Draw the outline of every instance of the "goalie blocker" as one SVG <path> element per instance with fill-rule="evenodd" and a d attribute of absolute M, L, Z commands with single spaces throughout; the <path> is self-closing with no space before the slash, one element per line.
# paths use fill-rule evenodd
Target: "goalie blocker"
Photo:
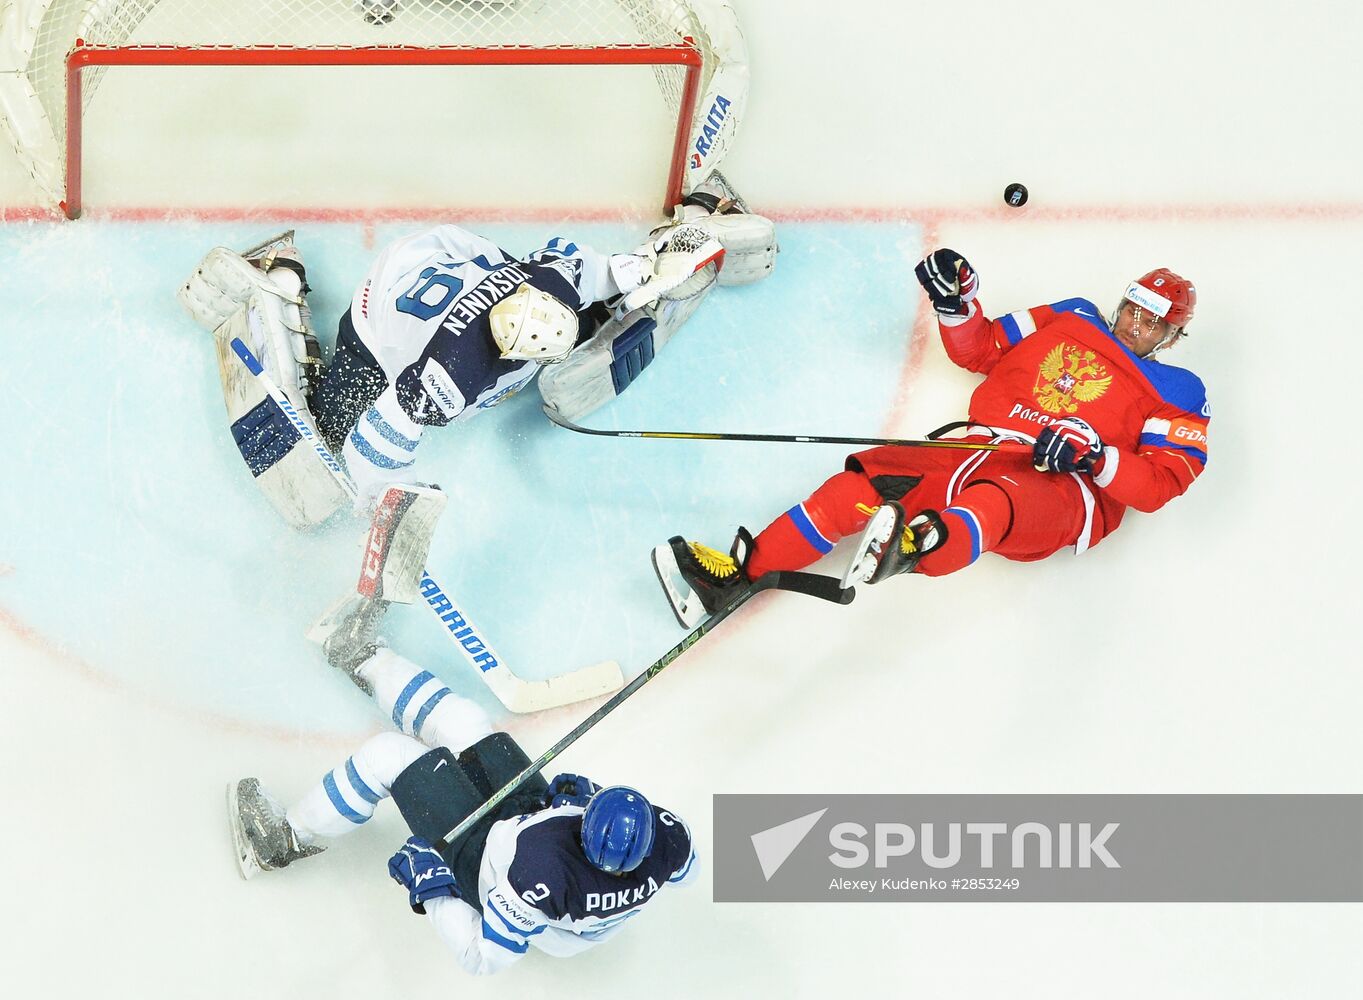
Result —
<path fill-rule="evenodd" d="M 324 468 L 320 467 L 287 415 L 268 396 L 258 381 L 239 364 L 230 345 L 235 338 L 248 345 L 302 420 L 315 429 L 311 411 L 311 396 L 322 375 L 322 362 L 305 297 L 308 289 L 301 257 L 290 230 L 241 253 L 219 246 L 206 255 L 176 296 L 194 320 L 213 334 L 222 386 L 233 439 L 245 463 L 271 505 L 296 529 L 319 525 L 347 503 L 346 494 Z"/>

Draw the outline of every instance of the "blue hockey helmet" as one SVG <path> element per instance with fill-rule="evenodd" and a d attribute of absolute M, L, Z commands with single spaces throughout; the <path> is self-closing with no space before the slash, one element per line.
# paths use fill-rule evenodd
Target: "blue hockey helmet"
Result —
<path fill-rule="evenodd" d="M 588 859 L 595 867 L 610 873 L 628 872 L 638 867 L 651 852 L 655 837 L 655 824 L 652 806 L 639 792 L 626 786 L 611 786 L 598 791 L 592 797 L 583 814 L 581 836 L 584 851 Z"/>

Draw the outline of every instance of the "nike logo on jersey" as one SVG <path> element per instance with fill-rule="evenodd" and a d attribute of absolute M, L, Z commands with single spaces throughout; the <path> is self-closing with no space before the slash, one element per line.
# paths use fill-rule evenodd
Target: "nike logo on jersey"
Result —
<path fill-rule="evenodd" d="M 441 758 L 432 770 L 432 772 L 437 771 L 448 763 L 447 759 Z"/>

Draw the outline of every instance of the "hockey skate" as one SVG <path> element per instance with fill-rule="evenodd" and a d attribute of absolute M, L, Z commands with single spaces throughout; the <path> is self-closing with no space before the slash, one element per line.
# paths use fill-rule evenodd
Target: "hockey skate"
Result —
<path fill-rule="evenodd" d="M 366 694 L 373 695 L 372 685 L 360 674 L 360 668 L 372 657 L 384 641 L 378 636 L 378 630 L 389 605 L 389 601 L 350 594 L 342 599 L 311 627 L 307 634 L 309 639 L 322 645 L 324 654 L 329 664 L 344 674 Z"/>
<path fill-rule="evenodd" d="M 672 537 L 667 544 L 655 547 L 652 553 L 653 566 L 679 624 L 685 628 L 694 628 L 708 614 L 713 614 L 727 605 L 748 586 L 748 581 L 744 572 L 753 544 L 752 536 L 745 528 L 739 528 L 728 555 L 698 543 L 688 542 L 680 536 Z"/>
<path fill-rule="evenodd" d="M 889 501 L 878 508 L 861 535 L 841 584 L 845 589 L 859 583 L 876 584 L 891 576 L 913 571 L 923 556 L 942 546 L 947 538 L 947 529 L 938 512 L 926 509 L 905 525 L 906 513 L 899 501 Z"/>
<path fill-rule="evenodd" d="M 244 879 L 248 879 L 257 873 L 285 867 L 293 862 L 321 853 L 325 848 L 300 844 L 295 831 L 287 820 L 284 808 L 261 788 L 258 779 L 247 778 L 228 785 L 228 803 L 229 819 L 238 865 Z"/>

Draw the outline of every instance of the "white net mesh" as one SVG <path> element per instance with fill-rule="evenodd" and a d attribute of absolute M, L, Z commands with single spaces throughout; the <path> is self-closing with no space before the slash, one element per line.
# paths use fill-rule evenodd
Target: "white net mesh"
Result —
<path fill-rule="evenodd" d="M 59 190 L 65 143 L 65 62 L 78 38 L 90 47 L 165 46 L 188 48 L 346 49 L 380 47 L 549 50 L 569 48 L 620 49 L 688 46 L 702 56 L 702 94 L 714 64 L 705 25 L 686 0 L 18 0 L 33 5 L 26 17 L 36 27 L 25 73 L 50 128 L 55 147 L 33 167 L 35 177 L 50 191 Z M 684 76 L 681 65 L 654 65 L 654 76 L 673 115 L 679 113 Z M 82 72 L 83 112 L 93 99 L 105 69 L 95 66 Z"/>

